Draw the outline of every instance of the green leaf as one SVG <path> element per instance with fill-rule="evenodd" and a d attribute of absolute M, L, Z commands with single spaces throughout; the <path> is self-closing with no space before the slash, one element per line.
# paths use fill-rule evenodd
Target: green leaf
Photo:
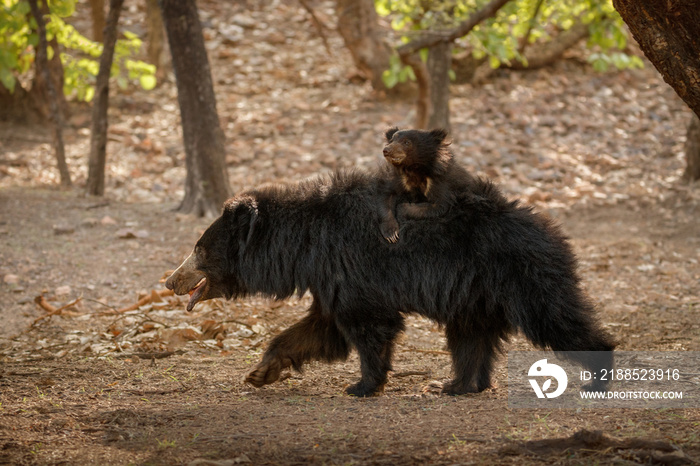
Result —
<path fill-rule="evenodd" d="M 382 74 L 382 80 L 386 87 L 390 89 L 397 85 L 398 83 L 398 75 L 394 73 L 393 73 L 389 70 L 385 70 Z"/>
<path fill-rule="evenodd" d="M 94 97 L 95 93 L 95 89 L 94 86 L 90 86 L 88 88 L 87 86 L 85 93 L 84 98 L 83 100 L 87 102 L 91 102 Z"/>
<path fill-rule="evenodd" d="M 0 82 L 2 82 L 3 86 L 11 92 L 9 93 L 13 93 L 15 88 L 16 82 L 16 78 L 9 69 L 5 68 L 0 68 Z"/>
<path fill-rule="evenodd" d="M 429 49 L 428 48 L 424 48 L 419 51 L 419 55 L 421 59 L 424 63 L 427 63 L 429 53 Z"/>
<path fill-rule="evenodd" d="M 151 90 L 156 87 L 157 81 L 155 76 L 153 75 L 142 75 L 139 79 L 141 87 L 145 90 Z"/>

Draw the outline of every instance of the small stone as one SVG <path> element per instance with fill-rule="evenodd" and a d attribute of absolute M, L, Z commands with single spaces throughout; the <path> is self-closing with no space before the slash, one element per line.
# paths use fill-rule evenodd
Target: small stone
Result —
<path fill-rule="evenodd" d="M 65 224 L 58 224 L 53 226 L 53 230 L 55 235 L 62 235 L 71 234 L 75 232 L 75 228 L 69 225 Z"/>
<path fill-rule="evenodd" d="M 137 239 L 135 238 L 142 239 L 147 238 L 149 235 L 148 231 L 144 230 L 135 230 L 131 228 L 125 228 L 117 231 L 117 237 L 121 239 Z"/>
<path fill-rule="evenodd" d="M 118 223 L 114 220 L 114 219 L 109 216 L 104 216 L 100 221 L 101 224 L 104 225 L 114 225 Z"/>
<path fill-rule="evenodd" d="M 93 217 L 89 217 L 84 219 L 81 221 L 81 226 L 84 227 L 90 228 L 95 226 L 99 224 L 100 222 L 99 220 Z"/>
<path fill-rule="evenodd" d="M 10 285 L 19 283 L 19 276 L 12 274 L 6 274 L 3 279 L 3 282 Z"/>
<path fill-rule="evenodd" d="M 69 295 L 72 291 L 70 286 L 66 285 L 65 285 L 57 288 L 56 288 L 55 293 L 58 297 L 59 296 Z"/>

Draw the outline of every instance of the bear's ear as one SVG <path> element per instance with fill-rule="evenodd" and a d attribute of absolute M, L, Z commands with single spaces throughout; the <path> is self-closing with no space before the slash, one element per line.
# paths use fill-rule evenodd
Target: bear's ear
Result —
<path fill-rule="evenodd" d="M 226 202 L 224 209 L 224 214 L 228 216 L 229 224 L 234 232 L 234 238 L 237 238 L 239 254 L 242 254 L 249 243 L 252 237 L 258 216 L 258 207 L 256 199 L 251 196 L 240 196 Z"/>
<path fill-rule="evenodd" d="M 438 144 L 440 144 L 444 141 L 447 136 L 447 134 L 446 130 L 442 129 L 432 129 L 429 134 Z"/>
<path fill-rule="evenodd" d="M 399 131 L 399 128 L 397 127 L 393 127 L 386 131 L 385 136 L 387 142 L 390 142 L 395 133 Z"/>

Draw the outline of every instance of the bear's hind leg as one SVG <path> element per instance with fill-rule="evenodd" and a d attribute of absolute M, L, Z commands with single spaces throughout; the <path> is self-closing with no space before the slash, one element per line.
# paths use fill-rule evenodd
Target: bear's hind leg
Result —
<path fill-rule="evenodd" d="M 462 322 L 452 322 L 446 325 L 446 334 L 448 347 L 452 356 L 454 379 L 443 384 L 442 393 L 449 395 L 458 395 L 468 393 L 477 393 L 491 387 L 491 374 L 494 360 L 499 349 L 504 332 L 495 328 L 471 328 Z"/>
<path fill-rule="evenodd" d="M 307 316 L 274 338 L 265 353 L 261 362 L 256 365 L 246 376 L 245 381 L 257 387 L 275 382 L 279 377 L 282 370 L 291 366 L 300 372 L 304 363 L 310 360 L 322 360 L 329 362 L 346 359 L 349 354 L 349 345 L 333 320 L 323 316 L 321 309 L 314 299 Z"/>

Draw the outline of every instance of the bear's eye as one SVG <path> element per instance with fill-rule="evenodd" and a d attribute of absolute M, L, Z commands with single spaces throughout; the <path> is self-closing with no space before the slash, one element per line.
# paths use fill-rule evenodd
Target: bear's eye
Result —
<path fill-rule="evenodd" d="M 411 144 L 410 140 L 406 140 L 408 139 L 402 141 L 402 145 L 406 147 L 409 147 Z"/>

